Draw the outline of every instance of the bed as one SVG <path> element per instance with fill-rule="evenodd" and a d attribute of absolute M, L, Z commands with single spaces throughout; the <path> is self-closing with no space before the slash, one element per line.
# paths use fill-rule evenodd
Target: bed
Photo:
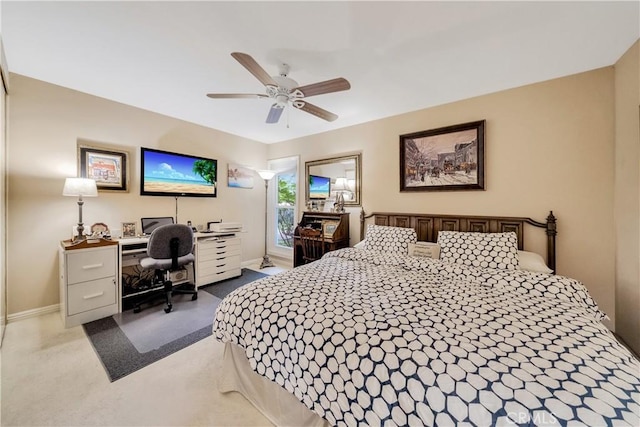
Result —
<path fill-rule="evenodd" d="M 556 223 L 552 213 L 544 223 L 522 218 L 379 213 L 361 217 L 363 222 L 371 218 L 362 248 L 346 248 L 328 253 L 320 260 L 274 276 L 263 278 L 229 294 L 218 307 L 213 328 L 215 338 L 225 343 L 224 370 L 218 386 L 222 392 L 238 391 L 277 425 L 391 426 L 396 425 L 640 425 L 640 364 L 600 321 L 605 317 L 582 284 L 573 279 L 554 274 Z M 519 260 L 524 247 L 524 226 L 542 227 L 547 243 L 547 272 L 523 270 Z M 440 258 L 408 255 L 409 249 L 419 241 L 440 242 Z"/>

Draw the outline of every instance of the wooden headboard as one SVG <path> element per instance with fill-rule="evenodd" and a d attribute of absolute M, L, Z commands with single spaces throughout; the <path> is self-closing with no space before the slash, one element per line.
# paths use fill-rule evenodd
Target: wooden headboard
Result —
<path fill-rule="evenodd" d="M 374 224 L 379 225 L 414 228 L 417 234 L 418 241 L 436 242 L 439 230 L 454 231 L 479 232 L 489 233 L 494 232 L 516 232 L 519 250 L 524 250 L 524 228 L 525 224 L 545 229 L 547 237 L 547 264 L 555 273 L 556 265 L 555 238 L 557 233 L 556 228 L 556 219 L 551 211 L 544 222 L 536 221 L 530 218 L 520 217 L 475 216 L 457 215 L 424 214 L 406 213 L 384 213 L 376 212 L 366 215 L 363 209 L 360 216 L 360 238 L 364 240 L 365 222 L 368 218 L 374 218 Z"/>

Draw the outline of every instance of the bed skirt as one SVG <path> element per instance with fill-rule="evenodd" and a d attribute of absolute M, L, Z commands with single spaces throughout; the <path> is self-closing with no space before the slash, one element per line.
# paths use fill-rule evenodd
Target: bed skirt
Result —
<path fill-rule="evenodd" d="M 313 412 L 291 394 L 277 384 L 259 375 L 252 370 L 242 348 L 232 343 L 225 343 L 221 377 L 219 377 L 218 388 L 221 393 L 236 392 L 241 394 L 268 419 L 277 426 L 291 426 L 328 427 L 329 423 L 318 415 Z"/>

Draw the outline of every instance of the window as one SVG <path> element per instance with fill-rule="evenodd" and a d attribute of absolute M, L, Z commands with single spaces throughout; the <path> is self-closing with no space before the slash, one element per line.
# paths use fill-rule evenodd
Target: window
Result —
<path fill-rule="evenodd" d="M 277 256 L 288 258 L 293 256 L 293 236 L 296 224 L 296 217 L 298 194 L 297 184 L 298 180 L 298 156 L 272 160 L 268 162 L 269 169 L 280 171 L 272 180 L 269 186 L 268 207 L 268 253 Z"/>
<path fill-rule="evenodd" d="M 277 188 L 276 223 L 276 230 L 275 243 L 277 247 L 284 248 L 293 248 L 293 236 L 295 225 L 295 211 L 297 188 L 296 189 L 297 173 L 286 172 L 276 175 Z"/>

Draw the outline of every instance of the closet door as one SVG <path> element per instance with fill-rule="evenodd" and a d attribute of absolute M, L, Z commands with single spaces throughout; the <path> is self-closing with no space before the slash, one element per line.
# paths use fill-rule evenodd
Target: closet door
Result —
<path fill-rule="evenodd" d="M 8 77 L 8 70 L 1 38 L 0 39 L 0 347 L 1 347 L 7 320 L 7 311 L 6 288 L 7 283 L 6 272 L 6 255 L 7 245 L 6 238 L 7 234 L 6 229 L 7 212 L 6 195 L 6 173 L 7 169 L 6 158 L 7 148 L 6 150 L 7 120 L 7 99 Z"/>

